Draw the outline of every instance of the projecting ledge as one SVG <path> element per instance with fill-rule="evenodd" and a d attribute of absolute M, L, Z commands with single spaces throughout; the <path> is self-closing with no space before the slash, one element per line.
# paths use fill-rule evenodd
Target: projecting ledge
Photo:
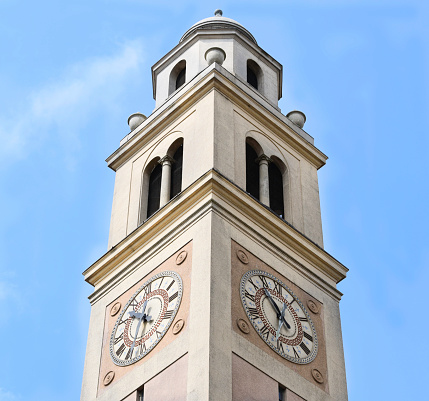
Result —
<path fill-rule="evenodd" d="M 118 277 L 125 269 L 129 273 L 130 265 L 137 266 L 141 259 L 159 251 L 163 246 L 181 235 L 183 231 L 211 212 L 216 212 L 233 224 L 245 226 L 255 236 L 280 253 L 286 254 L 296 261 L 297 268 L 302 269 L 307 276 L 317 276 L 317 281 L 339 299 L 342 295 L 336 288 L 336 283 L 345 278 L 348 269 L 325 251 L 244 191 L 215 170 L 210 170 L 202 176 L 163 207 L 100 258 L 83 273 L 86 281 L 97 288 L 95 292 L 104 291 L 112 282 L 112 277 Z"/>

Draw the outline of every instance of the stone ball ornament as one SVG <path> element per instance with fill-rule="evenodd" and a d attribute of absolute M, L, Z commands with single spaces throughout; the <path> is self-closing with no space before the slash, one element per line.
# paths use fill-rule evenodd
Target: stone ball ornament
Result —
<path fill-rule="evenodd" d="M 148 118 L 143 114 L 141 113 L 134 113 L 130 115 L 128 119 L 128 124 L 130 128 L 131 132 L 132 131 L 136 128 Z"/>
<path fill-rule="evenodd" d="M 226 58 L 226 54 L 225 53 L 222 49 L 217 47 L 213 47 L 213 48 L 208 49 L 205 54 L 205 58 L 209 66 L 215 62 L 220 65 L 222 65 Z"/>
<path fill-rule="evenodd" d="M 290 111 L 286 116 L 292 123 L 296 125 L 300 128 L 303 128 L 306 121 L 306 117 L 304 113 L 300 111 L 296 110 L 292 110 L 294 111 Z"/>

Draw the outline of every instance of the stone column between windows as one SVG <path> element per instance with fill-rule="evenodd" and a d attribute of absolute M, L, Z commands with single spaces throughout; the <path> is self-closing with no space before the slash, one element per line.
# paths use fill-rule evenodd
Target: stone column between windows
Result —
<path fill-rule="evenodd" d="M 163 157 L 159 162 L 162 166 L 161 186 L 160 195 L 160 208 L 164 206 L 170 199 L 171 174 L 171 167 L 174 161 L 171 157 L 167 155 L 167 156 Z"/>
<path fill-rule="evenodd" d="M 260 202 L 270 207 L 269 186 L 269 177 L 268 166 L 271 161 L 269 157 L 263 154 L 258 157 L 257 161 L 259 164 L 259 198 Z"/>

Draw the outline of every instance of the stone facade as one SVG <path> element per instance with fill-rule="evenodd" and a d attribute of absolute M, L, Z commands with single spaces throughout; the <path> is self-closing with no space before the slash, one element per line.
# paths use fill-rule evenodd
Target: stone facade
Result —
<path fill-rule="evenodd" d="M 152 67 L 156 110 L 120 142 L 120 147 L 106 161 L 116 174 L 108 248 L 108 252 L 84 272 L 85 280 L 95 287 L 89 299 L 92 305 L 81 400 L 135 400 L 143 389 L 144 400 L 178 401 L 229 400 L 276 401 L 282 387 L 287 400 L 347 400 L 347 394 L 339 309 L 341 294 L 335 285 L 346 276 L 347 269 L 324 250 L 318 187 L 317 170 L 325 164 L 327 157 L 313 145 L 313 138 L 279 112 L 277 102 L 281 95 L 282 66 L 259 47 L 248 31 L 234 21 L 217 15 L 195 25 L 182 37 L 181 42 Z M 244 333 L 237 328 L 236 319 L 247 319 L 239 298 L 237 280 L 246 268 L 235 256 L 237 246 L 252 257 L 252 263 L 283 278 L 304 299 L 312 299 L 323 312 L 314 317 L 320 338 L 320 351 L 312 363 L 299 366 L 276 355 L 254 332 Z M 107 349 L 115 317 L 111 315 L 111 307 L 119 301 L 122 307 L 136 287 L 163 269 L 175 270 L 183 277 L 183 299 L 172 326 L 152 351 L 139 361 L 125 367 L 116 365 L 110 361 Z M 282 218 L 274 213 L 266 202 L 261 202 L 246 193 L 246 143 L 251 143 L 259 155 L 265 155 L 282 167 L 284 206 Z M 177 143 L 183 144 L 182 191 L 148 218 L 146 212 L 150 173 L 158 161 L 172 156 L 172 150 Z M 171 92 L 172 74 L 182 59 L 186 61 L 186 83 Z M 248 59 L 258 63 L 261 73 L 257 90 L 245 80 Z M 208 65 L 204 54 L 213 47 L 223 49 L 225 62 Z M 184 263 L 176 263 L 184 249 L 188 255 Z M 178 334 L 172 332 L 180 319 L 184 325 Z M 111 371 L 115 377 L 106 385 L 105 377 Z M 315 379 L 314 369 L 320 373 L 322 382 Z"/>

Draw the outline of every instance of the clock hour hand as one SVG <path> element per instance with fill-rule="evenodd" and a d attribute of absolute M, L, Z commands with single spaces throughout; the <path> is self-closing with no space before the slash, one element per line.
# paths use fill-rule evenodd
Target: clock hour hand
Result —
<path fill-rule="evenodd" d="M 144 322 L 148 322 L 152 321 L 152 316 L 149 315 L 150 309 L 149 307 L 147 315 L 145 312 L 143 316 L 143 320 Z"/>
<path fill-rule="evenodd" d="M 271 296 L 271 295 L 267 289 L 263 289 L 265 290 L 265 294 L 269 300 L 269 301 L 275 310 L 277 315 L 277 318 L 280 318 L 281 314 L 279 307 L 277 305 Z"/>
<path fill-rule="evenodd" d="M 284 315 L 285 312 L 287 308 L 287 304 L 285 302 L 281 315 L 281 319 L 284 323 L 288 329 L 291 329 L 291 327 L 287 321 L 285 320 Z"/>
<path fill-rule="evenodd" d="M 287 306 L 286 302 L 283 306 L 283 307 L 279 321 L 279 325 L 276 334 L 276 339 L 277 341 L 280 335 L 280 330 L 283 325 L 284 321 L 289 329 L 290 327 L 287 323 L 284 318 L 284 314 L 287 307 Z"/>
<path fill-rule="evenodd" d="M 131 312 L 128 312 L 131 318 L 132 317 L 140 319 L 144 316 L 144 313 L 140 313 L 133 311 L 129 311 Z"/>
<path fill-rule="evenodd" d="M 130 349 L 130 354 L 132 358 L 132 356 L 135 345 L 136 340 L 139 332 L 142 321 L 145 320 L 146 314 L 145 316 L 145 311 L 147 304 L 148 300 L 146 300 L 143 305 L 142 312 L 140 313 L 138 313 L 134 311 L 129 312 L 130 316 L 137 317 L 139 320 L 136 330 L 134 338 L 132 345 Z"/>
<path fill-rule="evenodd" d="M 275 302 L 271 296 L 271 295 L 267 289 L 265 289 L 265 293 L 274 309 L 275 309 L 277 316 L 278 319 L 284 322 L 287 328 L 289 329 L 291 328 L 287 321 L 285 320 L 284 315 L 282 315 L 278 306 Z"/>

